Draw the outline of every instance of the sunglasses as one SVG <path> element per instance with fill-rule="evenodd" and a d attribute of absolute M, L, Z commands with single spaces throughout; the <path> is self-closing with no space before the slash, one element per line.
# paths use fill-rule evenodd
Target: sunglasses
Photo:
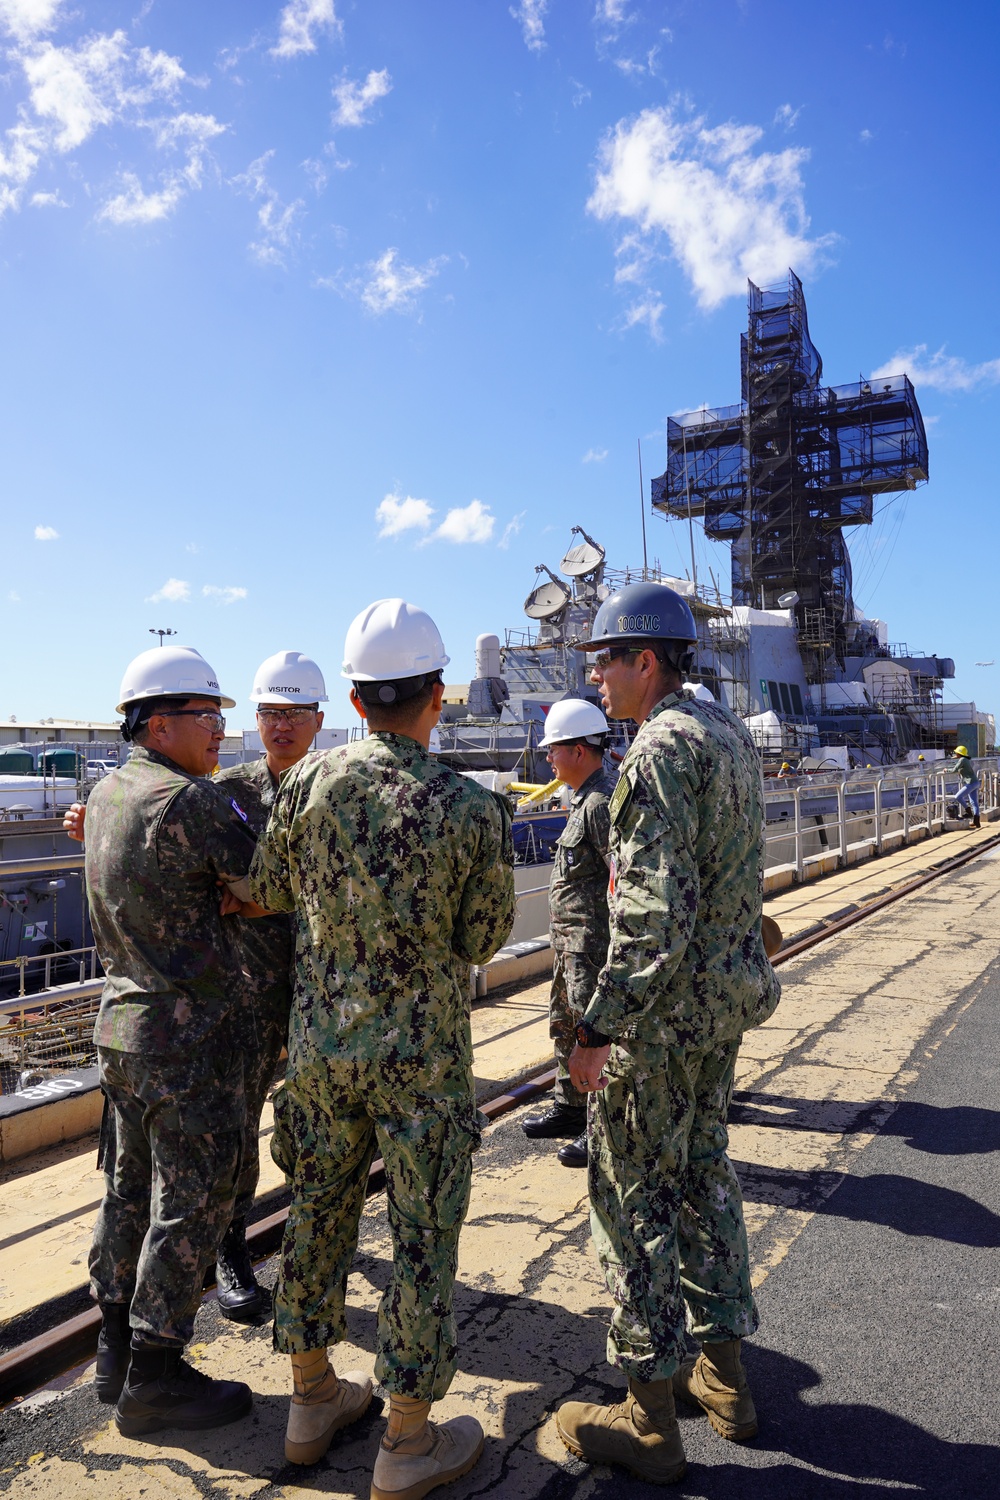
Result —
<path fill-rule="evenodd" d="M 614 661 L 631 654 L 638 654 L 648 648 L 616 646 L 598 652 L 593 659 L 595 666 L 599 669 L 604 670 Z"/>
<path fill-rule="evenodd" d="M 317 709 L 310 707 L 290 707 L 286 708 L 257 708 L 257 718 L 267 724 L 275 724 L 282 719 L 293 726 L 305 722 L 316 715 Z"/>
<path fill-rule="evenodd" d="M 212 732 L 224 732 L 226 724 L 226 718 L 220 714 L 207 711 L 187 709 L 187 710 L 158 711 L 164 717 L 192 716 L 200 726 Z"/>

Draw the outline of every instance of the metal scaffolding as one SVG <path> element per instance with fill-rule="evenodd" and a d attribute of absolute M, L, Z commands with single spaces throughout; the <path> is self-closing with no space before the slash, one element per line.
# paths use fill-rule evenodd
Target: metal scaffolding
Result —
<path fill-rule="evenodd" d="M 748 332 L 741 339 L 742 403 L 687 413 L 668 421 L 666 472 L 651 483 L 654 507 L 677 519 L 700 519 L 709 538 L 731 544 L 733 604 L 767 609 L 795 607 L 808 682 L 824 682 L 846 655 L 848 625 L 854 621 L 850 560 L 843 532 L 847 526 L 871 523 L 874 495 L 913 488 L 929 474 L 926 437 L 912 385 L 905 375 L 835 387 L 822 387 L 822 361 L 809 335 L 805 301 L 800 281 L 790 270 L 786 287 L 762 289 L 750 283 Z"/>

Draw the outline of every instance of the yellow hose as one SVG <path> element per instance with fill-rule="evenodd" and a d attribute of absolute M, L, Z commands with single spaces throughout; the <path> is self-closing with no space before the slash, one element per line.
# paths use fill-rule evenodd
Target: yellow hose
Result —
<path fill-rule="evenodd" d="M 520 799 L 517 805 L 517 810 L 521 811 L 540 802 L 553 793 L 563 784 L 558 777 L 545 785 L 522 783 L 510 783 L 507 789 L 516 792 L 526 792 L 527 794 Z"/>

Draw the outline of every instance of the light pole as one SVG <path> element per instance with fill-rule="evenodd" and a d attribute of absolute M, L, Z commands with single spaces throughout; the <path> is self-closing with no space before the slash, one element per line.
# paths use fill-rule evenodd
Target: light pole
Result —
<path fill-rule="evenodd" d="M 163 645 L 164 637 L 169 637 L 177 634 L 177 631 L 170 629 L 162 629 L 150 628 L 148 633 L 158 635 L 160 639 L 159 642 L 161 649 Z"/>

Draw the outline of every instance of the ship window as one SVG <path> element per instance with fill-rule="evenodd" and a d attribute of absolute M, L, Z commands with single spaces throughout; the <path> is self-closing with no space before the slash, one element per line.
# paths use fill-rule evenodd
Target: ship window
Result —
<path fill-rule="evenodd" d="M 768 680 L 768 688 L 769 700 L 771 709 L 776 710 L 780 709 L 780 699 L 777 682 Z"/>
<path fill-rule="evenodd" d="M 781 706 L 784 712 L 788 714 L 792 713 L 791 701 L 787 683 L 782 682 L 778 684 L 781 696 Z"/>
<path fill-rule="evenodd" d="M 798 684 L 792 683 L 790 687 L 794 713 L 799 716 L 802 716 L 804 712 L 801 692 Z"/>

